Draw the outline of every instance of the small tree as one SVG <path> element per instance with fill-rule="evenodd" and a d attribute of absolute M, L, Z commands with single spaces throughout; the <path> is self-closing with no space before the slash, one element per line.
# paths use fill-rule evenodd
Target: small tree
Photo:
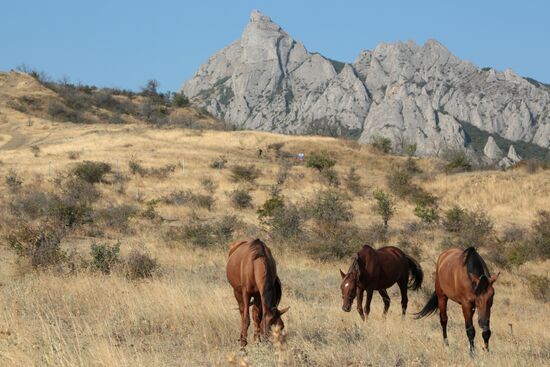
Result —
<path fill-rule="evenodd" d="M 182 93 L 174 93 L 172 102 L 175 107 L 185 107 L 189 105 L 189 99 Z"/>
<path fill-rule="evenodd" d="M 364 193 L 363 186 L 362 186 L 360 181 L 361 181 L 360 177 L 357 173 L 355 167 L 350 167 L 349 171 L 344 179 L 347 189 L 352 193 L 357 196 L 362 196 Z"/>
<path fill-rule="evenodd" d="M 389 138 L 380 136 L 376 136 L 372 138 L 372 146 L 377 150 L 386 154 L 391 152 L 392 150 L 392 142 Z"/>
<path fill-rule="evenodd" d="M 373 208 L 381 217 L 383 221 L 385 228 L 389 227 L 388 226 L 388 221 L 392 218 L 395 213 L 395 205 L 391 196 L 386 193 L 383 190 L 379 189 L 373 192 L 373 196 L 376 200 L 376 204 Z"/>
<path fill-rule="evenodd" d="M 336 160 L 330 157 L 329 153 L 325 151 L 320 151 L 318 152 L 313 152 L 309 155 L 307 157 L 305 161 L 305 166 L 309 168 L 313 168 L 318 170 L 320 172 L 324 170 L 332 167 L 336 164 Z"/>

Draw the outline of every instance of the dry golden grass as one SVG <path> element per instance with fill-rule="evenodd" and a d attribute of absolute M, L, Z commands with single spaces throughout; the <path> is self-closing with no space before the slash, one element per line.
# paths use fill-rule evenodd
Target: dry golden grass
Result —
<path fill-rule="evenodd" d="M 229 365 L 231 354 L 239 364 L 239 316 L 235 300 L 225 278 L 226 244 L 212 249 L 200 249 L 187 244 L 166 243 L 158 224 L 134 221 L 131 236 L 107 232 L 111 240 L 120 239 L 124 255 L 132 248 L 144 247 L 159 261 L 161 271 L 153 280 L 131 282 L 120 272 L 105 276 L 85 271 L 69 274 L 33 271 L 21 264 L 4 245 L 0 250 L 0 366 L 194 366 Z M 390 289 L 392 304 L 388 318 L 382 319 L 382 300 L 375 294 L 371 318 L 363 324 L 354 310 L 348 314 L 341 311 L 338 268 L 347 268 L 346 261 L 319 262 L 307 257 L 299 249 L 268 242 L 273 249 L 284 288 L 282 306 L 292 306 L 285 318 L 286 345 L 280 351 L 268 344 L 251 344 L 244 359 L 254 366 L 354 366 L 373 365 L 410 366 L 483 365 L 487 366 L 548 365 L 550 360 L 549 305 L 533 299 L 526 286 L 525 274 L 548 274 L 549 263 L 529 263 L 516 270 L 503 272 L 497 284 L 491 323 L 493 332 L 491 353 L 479 352 L 474 361 L 469 357 L 462 315 L 458 306 L 450 303 L 449 348 L 443 346 L 438 317 L 417 321 L 410 316 L 401 321 L 398 291 Z M 188 189 L 199 190 L 201 177 L 211 177 L 218 185 L 214 211 L 198 210 L 200 215 L 213 217 L 231 212 L 247 223 L 258 225 L 255 209 L 237 211 L 231 208 L 226 193 L 238 186 L 229 179 L 229 170 L 215 170 L 208 166 L 217 157 L 224 154 L 231 163 L 256 164 L 263 172 L 252 194 L 256 205 L 260 205 L 268 196 L 280 166 L 269 151 L 261 160 L 256 155 L 256 149 L 275 142 L 285 142 L 283 149 L 295 153 L 325 148 L 338 160 L 337 170 L 342 177 L 350 166 L 355 166 L 369 192 L 385 185 L 385 173 L 401 158 L 379 155 L 348 142 L 322 137 L 293 137 L 257 132 L 225 132 L 153 129 L 141 124 L 117 126 L 56 123 L 36 118 L 28 127 L 28 116 L 0 106 L 0 203 L 7 198 L 4 176 L 12 168 L 28 183 L 38 175 L 49 186 L 48 166 L 51 161 L 51 177 L 75 163 L 68 155 L 76 151 L 80 160 L 104 160 L 128 175 L 128 161 L 134 157 L 147 167 L 177 164 L 177 170 L 165 179 L 132 176 L 124 194 L 117 193 L 113 186 L 101 184 L 102 203 L 157 199 L 175 190 Z M 438 161 L 423 159 L 418 161 L 426 173 L 419 185 L 441 197 L 441 205 L 446 208 L 456 204 L 469 208 L 484 207 L 500 230 L 511 224 L 530 225 L 537 210 L 550 207 L 550 177 L 548 171 L 531 174 L 518 170 L 505 172 L 488 171 L 446 176 L 436 171 Z M 283 193 L 291 201 L 303 200 L 322 187 L 316 172 L 299 165 L 292 168 Z M 421 242 L 427 292 L 410 293 L 409 312 L 419 311 L 433 286 L 433 274 L 440 235 L 435 233 Z M 362 227 L 379 220 L 371 210 L 373 199 L 369 195 L 353 201 L 354 222 Z M 412 205 L 399 200 L 396 217 L 389 223 L 393 229 L 415 220 Z M 157 209 L 163 217 L 180 222 L 189 216 L 191 208 L 159 204 Z M 87 256 L 90 238 L 69 238 L 66 243 Z M 13 138 L 19 139 L 16 149 L 1 150 Z M 36 158 L 29 148 L 37 144 L 42 152 Z"/>

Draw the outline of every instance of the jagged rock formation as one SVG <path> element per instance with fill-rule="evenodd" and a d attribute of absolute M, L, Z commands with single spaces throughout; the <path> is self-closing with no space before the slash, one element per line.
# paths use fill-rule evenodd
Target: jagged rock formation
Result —
<path fill-rule="evenodd" d="M 522 160 L 522 159 L 516 151 L 513 145 L 510 145 L 507 156 L 501 159 L 498 164 L 499 167 L 508 168 L 516 164 Z"/>
<path fill-rule="evenodd" d="M 479 69 L 469 62 L 460 60 L 437 41 L 430 40 L 423 45 L 407 42 L 392 44 L 381 44 L 371 51 L 363 51 L 353 64 L 337 63 L 307 49 L 264 15 L 255 10 L 241 38 L 211 57 L 183 87 L 183 92 L 196 104 L 239 128 L 256 129 L 296 134 L 321 134 L 354 136 L 364 143 L 379 135 L 389 137 L 397 150 L 415 142 L 419 154 L 436 154 L 447 149 L 459 149 L 468 145 L 468 139 L 460 123 L 467 122 L 481 129 L 514 141 L 521 140 L 545 147 L 550 147 L 550 89 L 541 84 L 524 79 L 510 70 L 499 72 L 492 69 Z"/>
<path fill-rule="evenodd" d="M 491 160 L 497 160 L 503 157 L 503 153 L 496 143 L 493 137 L 489 135 L 489 137 L 483 151 L 485 156 Z"/>

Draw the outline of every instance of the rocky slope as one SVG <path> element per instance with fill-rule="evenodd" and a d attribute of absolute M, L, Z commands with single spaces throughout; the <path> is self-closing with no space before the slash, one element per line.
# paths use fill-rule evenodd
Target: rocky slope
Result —
<path fill-rule="evenodd" d="M 265 15 L 254 10 L 241 38 L 211 57 L 183 87 L 183 91 L 194 103 L 239 128 L 264 130 L 295 134 L 322 134 L 351 136 L 366 144 L 376 136 L 389 137 L 397 150 L 411 143 L 417 144 L 417 153 L 427 155 L 438 154 L 445 150 L 467 147 L 470 139 L 462 127 L 465 123 L 512 141 L 523 141 L 546 148 L 550 147 L 550 88 L 534 81 L 522 78 L 510 70 L 499 72 L 492 69 L 480 69 L 469 62 L 461 60 L 436 41 L 430 40 L 423 45 L 407 42 L 392 44 L 381 44 L 371 51 L 362 51 L 354 64 L 343 64 L 309 51 Z"/>

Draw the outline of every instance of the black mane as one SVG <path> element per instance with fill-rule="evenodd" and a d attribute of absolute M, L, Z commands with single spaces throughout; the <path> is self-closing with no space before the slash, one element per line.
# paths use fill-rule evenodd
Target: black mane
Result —
<path fill-rule="evenodd" d="M 480 255 L 479 255 L 474 247 L 470 247 L 464 250 L 465 258 L 464 265 L 465 265 L 469 274 L 471 273 L 476 275 L 479 277 L 485 276 L 489 278 L 491 276 L 487 266 L 485 262 Z"/>

